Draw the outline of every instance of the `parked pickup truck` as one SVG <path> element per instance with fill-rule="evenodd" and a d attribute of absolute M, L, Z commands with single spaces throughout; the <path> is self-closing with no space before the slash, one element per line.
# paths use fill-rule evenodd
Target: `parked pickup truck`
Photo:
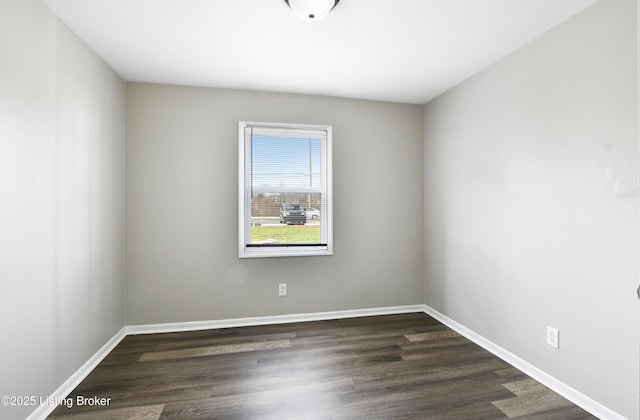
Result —
<path fill-rule="evenodd" d="M 305 211 L 302 209 L 300 204 L 283 204 L 280 210 L 280 223 L 293 224 L 306 224 L 307 219 Z"/>

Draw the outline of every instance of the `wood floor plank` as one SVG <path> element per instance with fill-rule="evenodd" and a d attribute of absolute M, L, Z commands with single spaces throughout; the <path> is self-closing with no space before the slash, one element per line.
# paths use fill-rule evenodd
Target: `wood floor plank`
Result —
<path fill-rule="evenodd" d="M 156 407 L 152 419 L 293 419 L 297 420 L 392 419 L 494 419 L 522 416 L 528 419 L 594 419 L 590 415 L 424 313 L 416 313 L 297 323 L 133 336 L 126 337 L 69 396 L 111 397 L 110 407 L 57 407 L 50 417 L 68 419 L 133 418 L 145 407 Z"/>
<path fill-rule="evenodd" d="M 506 383 L 502 385 L 518 397 L 493 402 L 493 404 L 511 418 L 525 416 L 571 406 L 571 403 L 546 387 L 532 379 L 526 379 L 518 381 Z"/>
<path fill-rule="evenodd" d="M 548 389 L 542 385 L 538 382 L 530 378 L 505 383 L 502 385 L 513 393 L 518 396 L 523 396 L 528 394 L 544 392 Z"/>
<path fill-rule="evenodd" d="M 452 338 L 457 338 L 462 337 L 454 331 L 450 330 L 441 330 L 443 331 L 438 331 L 422 333 L 410 334 L 404 335 L 408 340 L 412 342 L 429 341 L 439 340 L 443 339 Z"/>
<path fill-rule="evenodd" d="M 503 369 L 496 370 L 495 373 L 505 380 L 505 382 L 512 382 L 529 378 L 519 370 L 511 366 Z"/>
<path fill-rule="evenodd" d="M 520 417 L 566 407 L 572 404 L 557 394 L 549 392 L 541 392 L 539 393 L 534 393 L 519 397 L 496 401 L 492 403 L 510 418 Z"/>
<path fill-rule="evenodd" d="M 101 420 L 126 419 L 131 420 L 158 420 L 164 408 L 164 404 L 156 404 L 157 405 L 127 407 L 114 409 L 109 409 L 109 408 L 97 411 L 89 411 L 81 413 L 65 414 L 50 417 L 48 418 L 59 420 L 80 420 L 84 419 Z"/>
<path fill-rule="evenodd" d="M 140 362 L 149 361 L 209 356 L 228 353 L 251 352 L 262 350 L 266 350 L 290 347 L 291 345 L 289 340 L 274 340 L 276 341 L 256 342 L 242 343 L 222 345 L 190 348 L 177 350 L 157 351 L 143 353 L 139 360 Z"/>
<path fill-rule="evenodd" d="M 219 345 L 241 344 L 277 341 L 291 339 L 296 337 L 296 332 L 284 332 L 282 333 L 266 334 L 247 336 L 247 335 L 228 337 L 217 337 L 174 341 L 163 343 L 156 345 L 154 351 L 158 352 L 161 351 L 176 350 L 201 347 L 207 347 Z"/>

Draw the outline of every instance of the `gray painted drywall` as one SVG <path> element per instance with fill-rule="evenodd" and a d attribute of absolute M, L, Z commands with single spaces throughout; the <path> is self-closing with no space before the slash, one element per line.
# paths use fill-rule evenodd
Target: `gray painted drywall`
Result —
<path fill-rule="evenodd" d="M 636 4 L 633 0 L 603 0 L 425 106 L 424 117 L 425 156 L 425 303 L 627 418 L 638 418 L 638 301 L 634 291 L 638 283 L 639 229 Z M 560 350 L 544 344 L 547 325 L 560 329 Z"/>
<path fill-rule="evenodd" d="M 27 396 L 47 397 L 124 326 L 123 289 L 123 252 L 124 82 L 44 6 L 38 0 L 3 0 L 0 4 L 0 234 L 1 326 L 3 337 L 0 349 L 0 395 Z M 0 418 L 23 418 L 38 407 L 28 404 L 20 407 L 0 406 Z"/>
<path fill-rule="evenodd" d="M 423 302 L 423 170 L 422 107 L 418 106 L 310 96 L 132 83 L 128 83 L 126 111 L 126 265 L 127 291 L 126 320 L 128 324 L 142 324 L 221 319 L 419 304 Z M 333 125 L 334 221 L 334 256 L 245 259 L 238 259 L 237 126 L 238 120 Z M 288 282 L 288 297 L 277 297 L 277 284 Z"/>

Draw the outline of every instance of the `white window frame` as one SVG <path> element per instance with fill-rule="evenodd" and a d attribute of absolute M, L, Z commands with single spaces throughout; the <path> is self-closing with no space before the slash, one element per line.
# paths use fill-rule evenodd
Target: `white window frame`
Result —
<path fill-rule="evenodd" d="M 312 256 L 333 255 L 333 226 L 332 209 L 333 205 L 332 188 L 332 126 L 326 125 L 317 125 L 239 121 L 238 128 L 239 161 L 238 172 L 238 196 L 239 258 L 281 257 L 300 256 Z M 325 179 L 323 192 L 323 198 L 326 202 L 326 209 L 322 215 L 324 237 L 321 245 L 253 247 L 247 246 L 250 242 L 251 232 L 251 214 L 247 209 L 251 208 L 250 156 L 246 156 L 245 137 L 246 129 L 251 127 L 261 129 L 281 129 L 295 131 L 300 131 L 301 135 L 310 132 L 325 132 L 324 146 L 321 151 L 322 172 Z"/>

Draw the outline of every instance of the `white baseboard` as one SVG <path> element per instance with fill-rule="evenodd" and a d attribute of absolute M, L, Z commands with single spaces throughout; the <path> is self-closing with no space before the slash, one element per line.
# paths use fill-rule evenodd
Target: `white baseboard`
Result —
<path fill-rule="evenodd" d="M 523 372 L 573 403 L 599 418 L 605 420 L 625 420 L 625 417 L 617 413 L 585 395 L 501 347 L 459 323 L 441 313 L 427 305 L 424 305 L 424 312 L 465 337 Z"/>
<path fill-rule="evenodd" d="M 270 316 L 204 321 L 183 322 L 158 324 L 148 324 L 129 326 L 125 327 L 127 335 L 190 331 L 224 328 L 228 328 L 248 326 L 267 325 L 337 319 L 342 319 L 359 317 L 406 313 L 424 312 L 424 304 L 414 305 L 348 310 L 325 312 Z"/>
<path fill-rule="evenodd" d="M 122 340 L 126 335 L 125 328 L 123 327 L 68 379 L 49 396 L 48 401 L 61 401 L 65 399 Z M 36 420 L 45 419 L 58 405 L 41 404 L 26 420 Z"/>

